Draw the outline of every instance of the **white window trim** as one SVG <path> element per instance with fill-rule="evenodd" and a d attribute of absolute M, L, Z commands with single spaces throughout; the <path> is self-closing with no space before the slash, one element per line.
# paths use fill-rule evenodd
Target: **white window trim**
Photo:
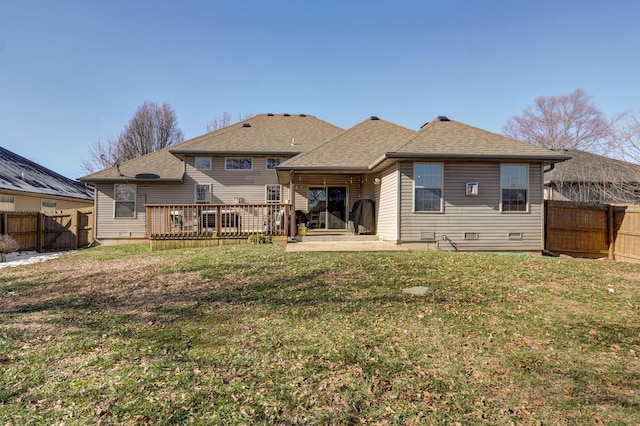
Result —
<path fill-rule="evenodd" d="M 113 186 L 114 193 L 113 194 L 113 215 L 114 219 L 120 220 L 135 219 L 137 218 L 137 185 L 128 183 L 115 183 Z M 116 200 L 116 185 L 126 185 L 134 187 L 133 206 L 133 216 L 126 216 L 118 217 L 116 214 L 116 207 L 118 202 L 132 202 L 125 200 Z"/>
<path fill-rule="evenodd" d="M 194 203 L 197 204 L 203 204 L 201 205 L 211 204 L 212 200 L 213 192 L 213 185 L 211 184 L 202 184 L 196 183 L 194 186 Z M 206 202 L 202 202 L 198 200 L 198 187 L 200 187 L 201 186 L 206 186 L 209 188 L 208 195 L 208 199 Z"/>
<path fill-rule="evenodd" d="M 253 164 L 254 162 L 252 157 L 225 157 L 225 171 L 253 171 Z M 247 159 L 251 160 L 251 168 L 247 169 L 240 169 L 228 168 L 227 165 L 227 161 L 230 159 Z"/>
<path fill-rule="evenodd" d="M 530 168 L 528 163 L 500 163 L 500 171 L 499 200 L 500 212 L 503 214 L 525 214 L 530 213 Z M 527 186 L 524 188 L 520 187 L 510 188 L 503 188 L 503 166 L 524 166 L 526 169 L 526 176 Z M 524 189 L 526 192 L 525 210 L 521 211 L 507 211 L 503 210 L 503 202 L 502 193 L 503 189 Z"/>
<path fill-rule="evenodd" d="M 438 162 L 414 162 L 412 166 L 413 170 L 413 187 L 412 191 L 413 203 L 413 213 L 422 214 L 440 214 L 444 213 L 444 197 L 445 187 L 444 176 L 445 170 L 444 163 Z M 416 164 L 439 164 L 441 167 L 441 186 L 439 187 L 416 186 Z M 439 188 L 441 192 L 440 199 L 440 207 L 438 211 L 432 211 L 416 210 L 416 188 L 422 188 L 426 189 L 433 188 Z"/>
<path fill-rule="evenodd" d="M 194 160 L 194 168 L 197 170 L 211 170 L 212 168 L 212 157 L 204 156 L 196 156 Z M 198 163 L 198 159 L 207 159 L 209 162 L 209 167 L 207 168 L 199 168 L 197 167 Z"/>
<path fill-rule="evenodd" d="M 282 185 L 280 184 L 266 184 L 265 187 L 265 202 L 268 204 L 277 204 L 282 203 Z M 280 190 L 279 192 L 280 196 L 280 200 L 269 200 L 268 196 L 269 192 L 269 187 L 271 186 L 278 186 Z"/>
<path fill-rule="evenodd" d="M 274 168 L 269 168 L 269 160 L 272 159 L 280 160 L 279 164 L 278 165 L 282 163 L 282 157 L 267 157 L 265 162 L 265 166 L 267 170 L 275 170 L 275 166 Z"/>

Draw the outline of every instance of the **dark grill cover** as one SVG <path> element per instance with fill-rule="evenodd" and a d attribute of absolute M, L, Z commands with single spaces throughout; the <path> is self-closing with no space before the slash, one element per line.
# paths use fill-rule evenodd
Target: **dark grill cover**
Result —
<path fill-rule="evenodd" d="M 374 216 L 375 214 L 373 201 L 369 199 L 362 199 L 355 202 L 350 213 L 349 219 L 353 224 L 352 232 L 356 234 L 364 234 L 374 232 L 375 224 Z"/>

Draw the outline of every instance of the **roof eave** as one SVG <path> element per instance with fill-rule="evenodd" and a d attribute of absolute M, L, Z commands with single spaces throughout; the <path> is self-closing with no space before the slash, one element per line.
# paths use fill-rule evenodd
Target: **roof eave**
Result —
<path fill-rule="evenodd" d="M 565 161 L 572 157 L 560 155 L 540 155 L 534 154 L 530 155 L 522 154 L 471 154 L 449 153 L 411 153 L 389 152 L 375 163 L 371 165 L 373 167 L 386 159 L 411 159 L 424 158 L 454 161 L 471 161 L 480 160 L 484 161 L 493 160 L 516 161 L 541 161 L 547 163 L 555 163 Z"/>
<path fill-rule="evenodd" d="M 147 182 L 160 183 L 183 183 L 183 178 L 165 178 L 149 179 L 151 178 L 144 179 L 125 176 L 121 177 L 110 177 L 94 178 L 88 179 L 80 178 L 80 181 L 86 183 L 98 183 L 121 182 L 142 182 L 149 183 Z"/>
<path fill-rule="evenodd" d="M 175 156 L 194 155 L 215 155 L 219 156 L 236 155 L 245 155 L 268 156 L 295 156 L 300 154 L 300 151 L 249 151 L 251 150 L 242 151 L 234 150 L 236 151 L 226 150 L 222 151 L 208 150 L 170 150 L 169 152 Z"/>

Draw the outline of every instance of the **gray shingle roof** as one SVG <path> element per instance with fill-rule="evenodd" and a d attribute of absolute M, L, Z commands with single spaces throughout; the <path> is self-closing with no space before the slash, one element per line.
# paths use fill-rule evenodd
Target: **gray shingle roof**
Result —
<path fill-rule="evenodd" d="M 558 152 L 570 156 L 570 159 L 562 163 L 556 165 L 553 170 L 545 173 L 545 183 L 568 183 L 572 182 L 595 183 L 609 182 L 622 183 L 636 183 L 640 182 L 640 165 L 635 164 L 588 152 L 579 150 L 558 150 Z"/>
<path fill-rule="evenodd" d="M 0 147 L 0 189 L 21 192 L 31 194 L 62 197 L 88 201 L 93 200 L 93 191 L 77 181 L 65 177 L 21 156 L 14 153 L 4 148 Z"/>
<path fill-rule="evenodd" d="M 563 155 L 539 146 L 519 141 L 443 117 L 439 117 L 424 126 L 406 141 L 387 153 L 388 158 L 406 158 L 424 157 L 457 160 L 495 159 L 524 160 L 538 160 L 548 162 L 562 161 L 568 158 Z"/>
<path fill-rule="evenodd" d="M 261 114 L 230 126 L 202 135 L 173 146 L 123 163 L 119 166 L 103 170 L 81 178 L 82 181 L 90 182 L 131 180 L 140 181 L 181 181 L 184 174 L 184 166 L 178 157 L 188 155 L 295 155 L 312 149 L 342 132 L 341 128 L 310 115 L 300 114 Z M 155 178 L 148 177 L 155 174 Z"/>
<path fill-rule="evenodd" d="M 360 170 L 365 170 L 384 153 L 412 135 L 414 131 L 380 119 L 372 117 L 356 125 L 332 139 L 312 150 L 299 155 L 281 164 L 279 170 Z"/>
<path fill-rule="evenodd" d="M 230 126 L 198 137 L 175 146 L 169 150 L 176 155 L 185 154 L 285 154 L 293 155 L 310 150 L 341 133 L 342 129 L 334 125 L 310 115 L 300 114 L 261 114 Z"/>
<path fill-rule="evenodd" d="M 81 181 L 90 182 L 135 181 L 181 182 L 184 174 L 184 163 L 170 153 L 169 148 L 165 148 L 134 159 L 123 163 L 117 167 L 108 168 L 80 178 Z"/>

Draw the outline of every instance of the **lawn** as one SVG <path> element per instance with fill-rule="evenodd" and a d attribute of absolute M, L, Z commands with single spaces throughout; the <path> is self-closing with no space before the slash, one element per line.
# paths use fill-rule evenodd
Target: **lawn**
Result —
<path fill-rule="evenodd" d="M 259 245 L 151 252 L 145 246 L 101 247 L 66 255 L 50 262 L 0 270 L 0 424 L 240 424 L 523 424 L 640 424 L 640 265 L 572 259 L 508 255 L 431 252 L 377 253 L 285 253 L 282 248 Z M 404 288 L 423 285 L 429 289 L 420 296 L 403 293 Z"/>

